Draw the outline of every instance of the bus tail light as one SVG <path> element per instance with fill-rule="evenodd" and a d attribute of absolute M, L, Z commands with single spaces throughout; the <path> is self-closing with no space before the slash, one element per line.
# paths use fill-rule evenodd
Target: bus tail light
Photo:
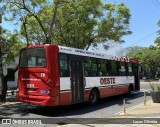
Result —
<path fill-rule="evenodd" d="M 47 88 L 47 92 L 49 95 L 50 91 L 50 88 L 48 86 Z"/>

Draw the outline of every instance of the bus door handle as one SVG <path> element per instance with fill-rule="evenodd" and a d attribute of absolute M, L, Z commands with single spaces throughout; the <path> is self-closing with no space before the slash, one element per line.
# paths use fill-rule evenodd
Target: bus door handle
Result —
<path fill-rule="evenodd" d="M 75 83 L 75 79 L 74 81 L 71 77 L 70 80 L 70 89 L 73 85 L 74 88 L 76 81 Z"/>
<path fill-rule="evenodd" d="M 86 86 L 86 78 L 84 78 L 84 86 Z"/>

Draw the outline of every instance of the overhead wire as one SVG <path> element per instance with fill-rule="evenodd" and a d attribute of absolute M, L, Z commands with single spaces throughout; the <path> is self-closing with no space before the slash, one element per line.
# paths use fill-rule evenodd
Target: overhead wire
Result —
<path fill-rule="evenodd" d="M 131 44 L 126 47 L 125 48 L 129 47 L 144 40 L 149 37 L 155 34 L 156 33 L 158 32 L 156 31 L 146 36 L 135 42 Z"/>
<path fill-rule="evenodd" d="M 140 42 L 153 35 L 158 32 L 156 31 L 150 34 L 145 37 L 144 37 L 137 41 L 133 43 L 126 47 L 125 48 L 129 47 L 139 42 Z M 154 1 L 155 0 L 151 0 L 152 3 L 159 9 L 160 9 L 160 2 L 156 0 Z"/>
<path fill-rule="evenodd" d="M 160 2 L 157 0 L 155 0 L 158 5 L 160 6 Z"/>
<path fill-rule="evenodd" d="M 160 9 L 160 3 L 156 0 L 156 2 L 153 0 L 150 1 L 159 9 Z M 159 4 L 156 4 L 157 3 Z"/>

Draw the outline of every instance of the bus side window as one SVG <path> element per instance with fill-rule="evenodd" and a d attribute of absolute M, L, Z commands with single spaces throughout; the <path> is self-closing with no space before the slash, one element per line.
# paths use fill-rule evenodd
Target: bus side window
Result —
<path fill-rule="evenodd" d="M 128 75 L 130 75 L 130 77 L 133 73 L 131 72 L 133 72 L 132 65 L 131 63 L 128 63 Z"/>
<path fill-rule="evenodd" d="M 121 76 L 127 75 L 126 74 L 126 67 L 125 62 L 120 62 L 120 67 L 119 71 Z"/>
<path fill-rule="evenodd" d="M 86 57 L 85 59 L 84 66 L 85 72 L 85 76 L 97 76 L 97 66 L 96 59 L 94 58 L 90 58 Z"/>
<path fill-rule="evenodd" d="M 111 67 L 111 62 L 108 60 L 106 60 L 107 72 L 107 76 L 111 74 L 112 66 Z"/>
<path fill-rule="evenodd" d="M 59 57 L 59 61 L 60 75 L 62 77 L 69 77 L 69 71 L 68 60 L 68 56 L 65 54 L 60 54 Z"/>
<path fill-rule="evenodd" d="M 115 61 L 111 61 L 111 75 L 118 75 L 117 66 L 117 62 Z"/>
<path fill-rule="evenodd" d="M 98 59 L 98 76 L 108 76 L 108 72 L 106 60 L 100 59 Z"/>
<path fill-rule="evenodd" d="M 84 68 L 85 72 L 84 70 L 85 74 L 83 75 L 88 76 L 88 72 L 89 68 L 88 70 L 89 66 L 87 61 L 85 61 L 84 64 Z"/>

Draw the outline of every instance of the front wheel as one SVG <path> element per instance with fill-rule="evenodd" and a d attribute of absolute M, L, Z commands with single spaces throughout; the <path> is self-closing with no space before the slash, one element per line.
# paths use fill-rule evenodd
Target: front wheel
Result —
<path fill-rule="evenodd" d="M 96 90 L 92 90 L 90 93 L 89 98 L 89 104 L 92 105 L 96 104 L 98 102 L 99 96 L 97 91 Z"/>

